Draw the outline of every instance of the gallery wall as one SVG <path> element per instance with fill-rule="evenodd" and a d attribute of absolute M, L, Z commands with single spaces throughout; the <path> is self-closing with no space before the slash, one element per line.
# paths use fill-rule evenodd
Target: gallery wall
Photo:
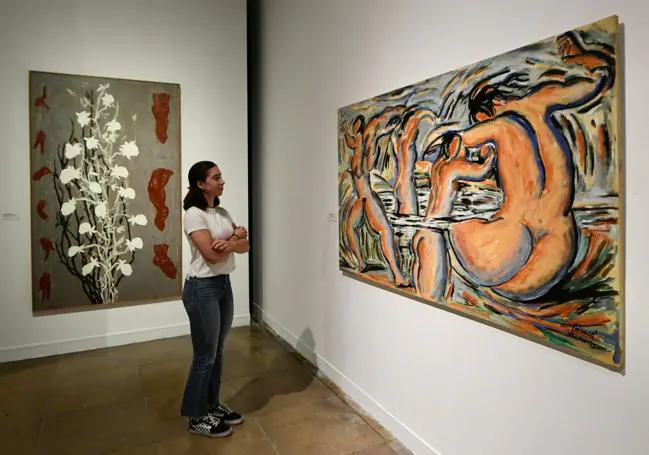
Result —
<path fill-rule="evenodd" d="M 3 3 L 0 16 L 0 96 L 4 104 L 0 114 L 0 154 L 3 163 L 0 190 L 4 196 L 0 209 L 4 217 L 0 225 L 2 275 L 0 279 L 2 294 L 0 308 L 0 361 L 47 355 L 178 335 L 188 333 L 187 317 L 179 301 L 38 317 L 32 316 L 30 276 L 30 262 L 29 157 L 28 70 L 34 70 L 177 83 L 181 85 L 182 183 L 183 195 L 188 184 L 186 175 L 190 165 L 199 160 L 210 159 L 220 164 L 227 186 L 222 201 L 238 223 L 248 226 L 246 53 L 246 4 L 238 0 L 190 0 L 181 3 L 169 0 L 64 1 L 28 0 Z M 249 323 L 248 256 L 238 256 L 233 281 L 235 297 L 235 326 Z M 189 246 L 183 237 L 183 269 L 187 271 Z M 172 213 L 170 217 L 179 217 L 182 213 Z"/>
<path fill-rule="evenodd" d="M 255 261 L 255 301 L 265 321 L 307 356 L 416 454 L 470 455 L 474 454 L 525 455 L 557 454 L 638 455 L 647 452 L 646 416 L 649 412 L 649 329 L 649 307 L 646 303 L 647 209 L 645 150 L 646 110 L 649 100 L 645 74 L 649 69 L 646 48 L 649 36 L 646 24 L 647 4 L 639 0 L 518 2 L 514 0 L 439 2 L 325 1 L 274 0 L 261 2 L 260 128 L 253 172 L 257 176 L 253 199 L 260 263 Z M 338 179 L 337 108 L 342 107 L 584 25 L 616 13 L 624 25 L 627 198 L 626 307 L 626 373 L 622 375 L 480 323 L 344 277 L 338 272 Z"/>

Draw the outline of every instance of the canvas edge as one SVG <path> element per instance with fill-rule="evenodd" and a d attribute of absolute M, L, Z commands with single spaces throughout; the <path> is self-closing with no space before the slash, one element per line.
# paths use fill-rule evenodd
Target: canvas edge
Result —
<path fill-rule="evenodd" d="M 615 18 L 616 22 L 616 52 L 615 69 L 617 81 L 615 89 L 615 111 L 617 118 L 618 150 L 616 167 L 618 172 L 619 184 L 619 205 L 618 228 L 619 232 L 618 241 L 619 248 L 616 260 L 619 270 L 618 275 L 619 297 L 618 307 L 619 329 L 619 339 L 618 343 L 622 350 L 620 360 L 620 372 L 626 374 L 626 309 L 627 305 L 626 292 L 626 210 L 627 199 L 626 182 L 626 157 L 627 153 L 626 146 L 626 102 L 625 98 L 626 92 L 625 52 L 623 35 L 624 31 L 624 25 L 616 14 Z"/>

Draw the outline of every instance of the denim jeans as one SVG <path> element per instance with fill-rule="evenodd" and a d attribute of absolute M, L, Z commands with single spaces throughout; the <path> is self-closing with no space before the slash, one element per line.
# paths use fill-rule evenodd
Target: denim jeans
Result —
<path fill-rule="evenodd" d="M 208 405 L 219 405 L 224 342 L 232 324 L 233 318 L 233 295 L 229 275 L 220 275 L 212 277 L 204 278 L 187 277 L 182 294 L 182 300 L 189 319 L 193 349 L 193 359 L 185 387 L 181 407 L 181 415 L 192 418 L 196 418 L 206 415 Z"/>

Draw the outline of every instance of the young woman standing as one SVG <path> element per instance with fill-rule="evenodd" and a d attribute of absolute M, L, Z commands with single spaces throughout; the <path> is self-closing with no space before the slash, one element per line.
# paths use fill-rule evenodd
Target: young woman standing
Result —
<path fill-rule="evenodd" d="M 209 161 L 199 161 L 191 167 L 188 174 L 189 186 L 183 205 L 185 211 L 184 222 L 184 232 L 189 242 L 191 253 L 190 263 L 183 290 L 182 300 L 189 319 L 193 349 L 193 359 L 182 399 L 181 414 L 189 419 L 189 432 L 212 437 L 225 437 L 232 433 L 231 425 L 241 424 L 244 419 L 240 414 L 230 409 L 220 401 L 220 391 L 224 343 L 233 321 L 233 296 L 229 274 L 235 270 L 235 253 L 242 254 L 249 251 L 246 229 L 235 224 L 226 209 L 220 207 L 219 197 L 223 194 L 224 182 L 219 166 Z"/>

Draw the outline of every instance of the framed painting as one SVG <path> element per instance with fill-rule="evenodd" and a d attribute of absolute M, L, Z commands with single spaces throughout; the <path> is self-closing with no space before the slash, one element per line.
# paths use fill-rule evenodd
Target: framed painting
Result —
<path fill-rule="evenodd" d="M 180 298 L 182 288 L 181 179 L 180 86 L 175 84 L 31 71 L 29 75 L 30 143 L 32 306 L 34 314 L 80 311 L 161 301 Z"/>
<path fill-rule="evenodd" d="M 614 16 L 337 110 L 338 114 L 339 196 L 339 265 L 344 274 L 496 327 L 616 371 L 622 371 L 624 358 L 623 201 L 621 102 L 621 88 L 618 17 Z"/>

